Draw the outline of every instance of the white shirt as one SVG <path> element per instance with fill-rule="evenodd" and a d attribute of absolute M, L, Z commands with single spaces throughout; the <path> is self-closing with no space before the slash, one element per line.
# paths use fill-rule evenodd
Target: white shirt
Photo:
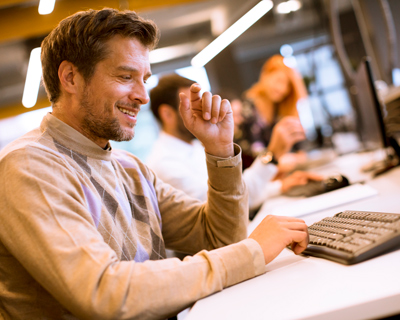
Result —
<path fill-rule="evenodd" d="M 207 186 L 208 175 L 204 149 L 200 141 L 194 139 L 190 144 L 173 136 L 161 131 L 147 160 L 148 166 L 156 173 L 159 178 L 175 187 L 200 200 L 205 201 L 207 197 L 208 184 Z M 250 167 L 244 171 L 243 177 L 248 189 L 249 195 L 249 203 L 250 209 L 258 208 L 268 197 L 280 195 L 281 182 L 277 181 L 271 182 L 277 172 L 277 167 L 272 164 L 264 165 L 258 157 Z"/>

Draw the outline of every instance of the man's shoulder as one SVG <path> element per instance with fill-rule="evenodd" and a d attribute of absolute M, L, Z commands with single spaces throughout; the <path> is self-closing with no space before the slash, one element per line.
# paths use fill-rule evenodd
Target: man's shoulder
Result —
<path fill-rule="evenodd" d="M 10 170 L 17 172 L 27 170 L 31 173 L 36 172 L 38 175 L 48 171 L 52 168 L 55 168 L 54 164 L 57 163 L 65 167 L 66 164 L 65 157 L 57 151 L 53 140 L 44 133 L 43 133 L 38 129 L 36 129 L 15 140 L 3 148 L 0 152 L 0 171 L 4 172 L 3 170 L 9 171 Z M 59 165 L 57 168 L 61 168 Z"/>
<path fill-rule="evenodd" d="M 54 151 L 50 146 L 46 146 L 46 143 L 43 143 L 45 140 L 42 133 L 39 128 L 31 131 L 17 139 L 11 142 L 3 148 L 0 152 L 0 161 L 12 154 L 25 154 L 27 155 L 33 152 L 37 152 L 37 150 L 43 150 L 43 151 L 47 150 L 52 152 Z"/>

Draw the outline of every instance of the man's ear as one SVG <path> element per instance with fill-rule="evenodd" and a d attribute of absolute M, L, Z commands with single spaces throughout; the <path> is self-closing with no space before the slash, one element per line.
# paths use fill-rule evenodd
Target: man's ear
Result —
<path fill-rule="evenodd" d="M 60 65 L 58 71 L 58 75 L 60 80 L 61 86 L 65 91 L 71 94 L 78 93 L 78 90 L 83 87 L 81 87 L 83 79 L 81 75 L 78 71 L 76 66 L 72 63 L 68 61 L 64 60 Z"/>

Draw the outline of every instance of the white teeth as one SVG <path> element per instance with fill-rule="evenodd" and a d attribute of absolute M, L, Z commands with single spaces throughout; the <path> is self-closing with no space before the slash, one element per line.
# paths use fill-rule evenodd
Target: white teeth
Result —
<path fill-rule="evenodd" d="M 135 116 L 135 113 L 131 111 L 127 110 L 123 108 L 118 107 L 118 109 L 122 112 L 131 116 Z"/>

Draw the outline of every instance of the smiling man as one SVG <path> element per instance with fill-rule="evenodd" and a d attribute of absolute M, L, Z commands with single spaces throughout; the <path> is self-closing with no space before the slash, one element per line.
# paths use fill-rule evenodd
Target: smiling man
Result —
<path fill-rule="evenodd" d="M 307 246 L 307 226 L 299 219 L 268 217 L 246 240 L 247 196 L 241 176 L 240 148 L 233 144 L 233 118 L 229 102 L 207 92 L 200 96 L 200 85 L 194 84 L 187 95 L 180 95 L 180 109 L 185 126 L 204 144 L 209 174 L 209 195 L 207 204 L 196 200 L 164 183 L 132 154 L 111 149 L 109 140 L 132 140 L 140 106 L 149 102 L 144 83 L 150 76 L 149 52 L 157 43 L 158 31 L 154 24 L 139 17 L 134 12 L 106 9 L 79 12 L 63 20 L 42 43 L 43 80 L 53 109 L 43 120 L 40 127 L 8 145 L 0 154 L 0 319 L 163 319 L 173 316 L 199 299 L 226 287 L 263 273 L 266 264 L 276 257 L 285 246 L 290 245 L 297 254 Z M 195 255 L 184 260 L 165 259 L 165 247 Z"/>

